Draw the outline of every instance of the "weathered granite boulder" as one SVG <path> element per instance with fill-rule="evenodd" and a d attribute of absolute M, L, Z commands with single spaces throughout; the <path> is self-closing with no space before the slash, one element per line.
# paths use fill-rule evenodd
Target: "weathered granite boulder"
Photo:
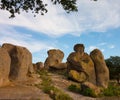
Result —
<path fill-rule="evenodd" d="M 89 91 L 87 91 L 88 89 L 93 91 L 91 91 L 91 96 L 96 97 L 100 94 L 101 90 L 101 88 L 95 85 L 90 82 L 85 82 L 81 84 L 81 90 L 84 94 Z"/>
<path fill-rule="evenodd" d="M 29 50 L 24 47 L 22 47 L 10 44 L 5 43 L 5 44 L 2 45 L 2 48 L 6 49 L 8 52 L 11 58 L 11 63 L 9 76 L 11 80 L 15 80 L 20 81 L 26 80 L 28 72 L 29 72 L 32 67 L 32 55 L 29 51 Z"/>
<path fill-rule="evenodd" d="M 11 61 L 10 57 L 8 53 L 4 48 L 0 48 L 0 87 L 5 86 L 9 84 L 9 80 L 8 77 L 9 79 L 10 65 Z"/>
<path fill-rule="evenodd" d="M 65 63 L 60 63 L 52 67 L 51 65 L 51 69 L 52 68 L 60 70 L 63 70 L 67 68 L 67 64 Z"/>
<path fill-rule="evenodd" d="M 96 84 L 96 78 L 95 73 L 94 64 L 92 60 L 88 54 L 86 53 L 84 53 L 84 45 L 82 44 L 76 44 L 74 47 L 75 52 L 73 52 L 68 56 L 67 61 L 68 72 L 71 72 L 69 71 L 74 70 L 78 72 L 80 74 L 78 75 L 82 75 L 82 76 L 79 76 L 79 78 L 84 76 L 83 75 L 83 73 L 85 77 L 86 75 L 86 78 L 84 77 L 85 80 L 83 81 L 88 81 L 94 84 Z M 80 78 L 78 81 L 81 80 Z"/>
<path fill-rule="evenodd" d="M 56 49 L 52 49 L 47 52 L 48 54 L 48 56 L 44 64 L 45 68 L 46 69 L 53 68 L 60 69 L 64 67 L 66 68 L 66 65 L 63 63 L 62 65 L 61 63 L 64 56 L 64 53 L 60 50 Z"/>
<path fill-rule="evenodd" d="M 33 66 L 34 72 L 36 72 L 42 69 L 44 69 L 44 63 L 42 62 L 36 62 L 38 63 L 34 63 Z"/>
<path fill-rule="evenodd" d="M 69 74 L 69 76 L 73 81 L 80 82 L 82 83 L 86 81 L 87 79 L 86 74 L 85 76 L 84 72 L 79 72 L 75 70 L 70 70 L 68 74 Z"/>
<path fill-rule="evenodd" d="M 96 79 L 96 83 L 99 87 L 100 86 L 104 88 L 107 88 L 108 86 L 109 76 L 109 72 L 108 67 L 107 67 L 105 62 L 104 57 L 101 51 L 97 49 L 93 50 L 90 54 L 90 55 L 93 61 L 95 66 Z"/>

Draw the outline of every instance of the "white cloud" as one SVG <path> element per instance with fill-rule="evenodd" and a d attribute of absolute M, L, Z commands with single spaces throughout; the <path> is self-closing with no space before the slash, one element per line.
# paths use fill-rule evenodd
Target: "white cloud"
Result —
<path fill-rule="evenodd" d="M 104 46 L 108 44 L 105 42 L 101 42 L 103 43 L 99 43 L 98 46 Z"/>
<path fill-rule="evenodd" d="M 119 3 L 120 5 L 120 0 L 100 0 L 96 2 L 91 1 L 87 0 L 79 0 L 78 2 L 78 6 L 79 12 L 77 13 L 66 14 L 65 12 L 61 7 L 53 6 L 49 3 L 51 2 L 47 0 L 48 5 L 49 4 L 48 8 L 49 12 L 44 16 L 39 15 L 35 18 L 29 13 L 30 14 L 20 13 L 22 14 L 15 16 L 17 17 L 13 19 L 9 19 L 9 13 L 4 11 L 0 11 L 1 15 L 0 16 L 0 23 L 2 24 L 14 26 L 20 26 L 28 29 L 31 30 L 37 31 L 41 33 L 41 32 L 50 36 L 60 36 L 66 34 L 70 34 L 79 35 L 84 32 L 91 31 L 95 31 L 102 32 L 112 28 L 115 28 L 120 27 L 120 10 Z"/>
<path fill-rule="evenodd" d="M 103 53 L 105 50 L 105 49 L 98 46 L 92 46 L 92 45 L 88 47 L 87 50 L 89 53 L 95 49 L 98 49 L 102 51 Z"/>
<path fill-rule="evenodd" d="M 0 30 L 2 30 L 1 32 L 0 33 L 1 37 L 0 35 L 0 44 L 2 45 L 4 43 L 11 43 L 17 45 L 23 46 L 29 49 L 32 53 L 37 52 L 41 50 L 47 49 L 54 48 L 51 43 L 51 47 L 49 44 L 49 43 L 33 39 L 32 37 L 33 36 L 25 33 L 21 33 L 14 30 L 14 28 L 7 26 L 3 26 L 5 25 L 0 24 L 1 25 Z M 1 29 L 5 29 L 3 30 Z"/>
<path fill-rule="evenodd" d="M 29 30 L 37 31 L 38 34 L 42 34 L 42 33 L 52 37 L 57 36 L 65 35 L 66 34 L 70 34 L 74 35 L 79 36 L 84 33 L 89 32 L 103 32 L 109 30 L 107 29 L 112 29 L 120 27 L 120 8 L 119 3 L 120 5 L 120 0 L 99 0 L 96 2 L 94 2 L 90 0 L 78 0 L 78 6 L 79 12 L 76 13 L 66 14 L 64 10 L 60 7 L 51 5 L 49 0 L 44 0 L 49 4 L 48 8 L 49 12 L 45 15 L 44 16 L 38 15 L 34 18 L 32 14 L 20 13 L 22 14 L 15 16 L 17 17 L 13 19 L 9 19 L 10 14 L 8 12 L 0 10 L 0 44 L 2 44 L 6 42 L 12 43 L 17 45 L 21 45 L 26 47 L 33 53 L 39 52 L 39 51 L 57 47 L 57 46 L 53 44 L 49 44 L 49 41 L 46 42 L 34 39 L 31 34 L 26 33 L 22 33 L 16 29 L 15 30 L 14 26 L 21 27 L 25 28 Z M 105 50 L 101 47 L 109 44 L 103 42 L 95 46 L 90 46 L 87 51 L 91 51 L 96 48 L 101 48 L 102 52 L 103 51 Z M 110 48 L 114 48 L 115 46 L 112 45 L 108 47 Z M 65 48 L 69 48 L 68 46 L 64 45 Z M 40 58 L 35 58 L 38 59 Z"/>
<path fill-rule="evenodd" d="M 109 45 L 110 50 L 111 49 L 115 48 L 115 45 Z"/>
<path fill-rule="evenodd" d="M 89 46 L 88 49 L 89 53 L 90 52 L 93 50 L 99 48 L 95 46 Z"/>

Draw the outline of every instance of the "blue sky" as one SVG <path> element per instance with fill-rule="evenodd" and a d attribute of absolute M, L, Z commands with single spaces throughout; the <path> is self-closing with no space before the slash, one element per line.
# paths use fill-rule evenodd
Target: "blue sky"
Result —
<path fill-rule="evenodd" d="M 63 10 L 61 6 L 57 5 L 58 6 L 52 6 L 52 4 L 48 1 L 50 0 L 44 0 L 49 4 L 48 7 L 49 12 L 45 15 L 44 16 L 38 15 L 34 18 L 32 14 L 30 13 L 27 14 L 23 12 L 19 15 L 16 15 L 16 18 L 12 19 L 9 19 L 10 14 L 9 13 L 4 11 L 0 11 L 0 44 L 6 43 L 11 43 L 17 45 L 24 46 L 30 50 L 33 56 L 33 62 L 37 62 L 40 61 L 44 62 L 47 57 L 47 52 L 49 49 L 53 49 L 53 48 L 62 50 L 64 52 L 65 56 L 63 61 L 66 61 L 67 56 L 72 52 L 73 52 L 73 46 L 77 43 L 83 43 L 85 46 L 85 52 L 90 53 L 93 49 L 97 48 L 101 50 L 106 58 L 110 57 L 111 56 L 120 56 L 120 5 L 120 0 L 99 0 L 96 2 L 94 2 L 90 0 L 78 0 L 77 4 L 78 6 L 78 10 L 80 10 L 76 13 L 72 13 L 68 14 Z"/>

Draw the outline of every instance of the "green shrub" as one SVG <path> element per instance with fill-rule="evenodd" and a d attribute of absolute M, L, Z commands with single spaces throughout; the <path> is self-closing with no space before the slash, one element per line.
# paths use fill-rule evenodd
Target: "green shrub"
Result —
<path fill-rule="evenodd" d="M 79 88 L 81 87 L 74 84 L 72 84 L 68 87 L 68 91 L 69 90 L 73 92 L 80 93 L 81 89 Z"/>
<path fill-rule="evenodd" d="M 86 96 L 94 97 L 98 97 L 97 96 L 93 90 L 89 88 L 85 88 L 87 89 L 81 91 L 82 94 Z"/>
<path fill-rule="evenodd" d="M 92 89 L 88 88 L 84 90 L 81 90 L 80 86 L 74 85 L 76 84 L 72 84 L 68 87 L 68 91 L 69 90 L 73 92 L 80 93 L 86 96 L 95 97 L 96 97 L 96 95 L 94 91 Z"/>
<path fill-rule="evenodd" d="M 120 86 L 112 85 L 110 84 L 107 89 L 104 89 L 102 93 L 102 95 L 107 96 L 120 96 Z"/>

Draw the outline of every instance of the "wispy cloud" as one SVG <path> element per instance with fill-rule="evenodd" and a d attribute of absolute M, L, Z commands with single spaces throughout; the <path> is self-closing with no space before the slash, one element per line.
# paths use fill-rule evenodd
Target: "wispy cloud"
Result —
<path fill-rule="evenodd" d="M 1 15 L 0 16 L 0 23 L 3 23 L 7 25 L 16 26 L 21 26 L 30 30 L 38 31 L 50 36 L 60 36 L 66 34 L 70 34 L 79 35 L 84 32 L 89 31 L 95 31 L 102 32 L 107 30 L 111 28 L 115 28 L 120 27 L 120 9 L 119 5 L 120 1 L 118 0 L 100 0 L 96 2 L 85 0 L 79 0 L 78 2 L 78 6 L 79 12 L 77 13 L 66 14 L 64 10 L 60 7 L 55 6 L 51 6 L 51 5 L 50 1 L 46 0 L 46 2 L 50 5 L 48 6 L 49 12 L 44 16 L 39 15 L 35 18 L 29 13 L 30 14 L 20 13 L 22 14 L 15 17 L 17 18 L 12 19 L 8 19 L 9 15 L 9 13 L 8 12 L 0 11 Z"/>
<path fill-rule="evenodd" d="M 33 39 L 32 37 L 33 36 L 25 33 L 24 34 L 16 31 L 15 32 L 14 28 L 8 26 L 10 25 L 6 26 L 5 26 L 1 24 L 0 25 L 1 25 L 0 30 L 2 30 L 1 32 L 0 33 L 1 37 L 0 35 L 0 44 L 7 43 L 12 43 L 13 44 L 27 47 L 32 53 L 37 52 L 41 50 L 53 48 L 55 48 L 51 45 L 50 47 L 49 42 L 48 40 L 48 43 L 46 42 L 41 41 Z M 1 29 L 5 29 L 3 30 Z"/>
<path fill-rule="evenodd" d="M 115 47 L 115 45 L 104 42 L 101 42 L 101 43 L 94 45 L 90 45 L 87 49 L 88 52 L 90 52 L 95 49 L 100 49 L 103 53 L 105 50 L 106 49 L 114 49 Z"/>
<path fill-rule="evenodd" d="M 108 46 L 110 49 L 114 49 L 115 47 L 115 45 L 110 45 Z"/>
<path fill-rule="evenodd" d="M 108 44 L 105 42 L 101 42 L 103 43 L 99 43 L 98 46 L 104 46 Z"/>
<path fill-rule="evenodd" d="M 93 50 L 99 48 L 95 46 L 89 46 L 88 49 L 89 53 L 90 52 Z"/>
<path fill-rule="evenodd" d="M 105 49 L 98 46 L 89 46 L 87 51 L 89 52 L 89 53 L 95 49 L 98 49 L 102 51 L 103 53 L 105 50 Z"/>
<path fill-rule="evenodd" d="M 87 33 L 92 32 L 104 32 L 110 29 L 114 29 L 115 28 L 120 27 L 120 10 L 119 3 L 120 5 L 120 0 L 99 0 L 96 2 L 95 2 L 88 0 L 78 0 L 78 6 L 79 12 L 76 13 L 66 14 L 64 10 L 59 6 L 53 6 L 50 2 L 49 0 L 44 0 L 49 4 L 48 8 L 49 12 L 45 15 L 44 16 L 38 15 L 34 18 L 32 14 L 30 13 L 27 14 L 25 13 L 24 12 L 19 15 L 15 16 L 17 17 L 13 19 L 9 19 L 10 14 L 7 12 L 0 10 L 0 44 L 2 44 L 6 42 L 27 47 L 33 54 L 37 53 L 36 55 L 42 50 L 46 50 L 46 51 L 51 48 L 56 48 L 57 46 L 56 44 L 52 44 L 48 43 L 51 41 L 41 41 L 34 38 L 33 37 L 31 34 L 25 33 L 21 33 L 20 29 L 19 31 L 14 27 L 22 27 L 25 29 L 35 32 L 35 34 L 43 34 L 47 35 L 51 37 L 56 37 L 62 36 L 67 34 L 69 35 L 70 34 L 78 36 L 87 32 Z M 88 51 L 92 51 L 93 49 L 98 48 L 103 51 L 106 50 L 102 47 L 108 45 L 107 43 L 103 42 L 102 43 L 94 45 L 88 47 Z M 65 45 L 62 46 L 65 48 L 69 48 L 69 46 Z M 114 45 L 110 45 L 109 48 L 113 48 L 115 47 Z M 46 55 L 43 55 L 47 52 L 42 53 L 44 54 L 40 54 L 41 57 Z M 37 55 L 36 58 L 36 59 L 40 59 L 39 58 Z"/>

